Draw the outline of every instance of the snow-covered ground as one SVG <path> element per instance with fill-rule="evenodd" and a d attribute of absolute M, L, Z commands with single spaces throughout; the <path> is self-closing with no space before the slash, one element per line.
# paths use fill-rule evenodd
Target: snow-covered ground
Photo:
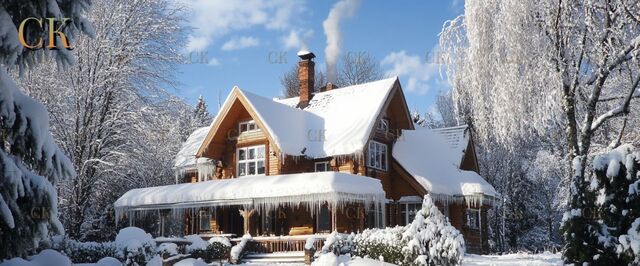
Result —
<path fill-rule="evenodd" d="M 464 266 L 509 266 L 513 265 L 540 266 L 563 265 L 560 254 L 548 253 L 537 254 L 517 253 L 516 254 L 496 255 L 482 255 L 466 254 L 462 264 Z M 350 261 L 349 265 L 382 265 L 387 266 L 393 264 L 383 263 L 378 261 L 367 259 L 356 259 Z M 283 265 L 292 266 L 305 265 L 303 264 L 240 264 L 247 266 L 262 266 Z M 318 265 L 317 260 L 314 265 Z M 341 262 L 339 259 L 337 261 Z"/>
<path fill-rule="evenodd" d="M 537 254 L 517 253 L 516 254 L 496 255 L 477 255 L 469 254 L 465 255 L 463 262 L 463 266 L 472 266 L 489 265 L 493 266 L 510 265 L 545 266 L 550 265 L 562 265 L 560 254 L 548 253 Z"/>

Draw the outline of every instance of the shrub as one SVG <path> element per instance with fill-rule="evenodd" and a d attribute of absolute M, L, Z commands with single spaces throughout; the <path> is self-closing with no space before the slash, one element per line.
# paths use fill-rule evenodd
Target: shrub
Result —
<path fill-rule="evenodd" d="M 142 229 L 134 227 L 126 227 L 128 228 L 121 229 L 116 237 L 115 243 L 118 249 L 117 258 L 121 259 L 125 265 L 145 265 L 156 255 L 156 244 L 151 235 L 143 231 Z"/>
<path fill-rule="evenodd" d="M 405 230 L 405 227 L 398 227 L 380 229 L 367 229 L 353 237 L 353 246 L 351 251 L 353 256 L 382 260 L 399 265 L 410 265 L 415 260 L 416 256 L 402 250 L 406 246 L 407 242 L 402 235 Z"/>
<path fill-rule="evenodd" d="M 53 239 L 51 248 L 62 253 L 71 259 L 75 263 L 96 263 L 100 258 L 107 257 L 115 257 L 117 253 L 116 245 L 112 242 L 106 242 L 102 243 L 94 242 L 82 242 L 70 239 L 60 236 L 53 237 Z"/>
<path fill-rule="evenodd" d="M 215 260 L 227 259 L 228 258 L 231 247 L 224 244 L 220 242 L 212 242 L 205 249 L 201 249 L 195 250 L 191 253 L 194 258 L 201 258 L 207 262 L 211 262 Z"/>

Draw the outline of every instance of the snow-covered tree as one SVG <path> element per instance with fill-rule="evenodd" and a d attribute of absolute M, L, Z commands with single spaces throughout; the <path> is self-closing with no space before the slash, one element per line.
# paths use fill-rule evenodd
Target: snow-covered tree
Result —
<path fill-rule="evenodd" d="M 82 16 L 89 6 L 88 1 L 66 1 L 63 6 L 57 2 L 42 4 L 38 1 L 4 1 L 0 6 L 0 62 L 0 161 L 0 243 L 0 258 L 26 255 L 32 252 L 40 240 L 48 238 L 51 233 L 62 233 L 64 230 L 58 216 L 57 201 L 57 194 L 54 186 L 58 181 L 72 178 L 75 174 L 72 163 L 55 142 L 50 132 L 48 112 L 43 105 L 22 93 L 8 74 L 7 70 L 17 65 L 23 68 L 35 66 L 42 55 L 52 55 L 59 65 L 66 66 L 74 61 L 68 50 L 60 49 L 46 53 L 42 50 L 30 50 L 23 47 L 18 40 L 18 24 L 25 18 L 46 14 L 52 17 L 69 17 L 74 20 L 68 25 L 66 33 L 72 36 L 80 32 L 91 33 L 90 26 Z M 30 40 L 40 36 L 32 32 L 25 37 Z"/>
<path fill-rule="evenodd" d="M 472 122 L 482 142 L 495 137 L 495 142 L 516 153 L 524 153 L 513 140 L 540 138 L 542 144 L 555 146 L 572 174 L 565 174 L 566 184 L 571 188 L 564 228 L 570 229 L 571 233 L 565 233 L 565 261 L 579 263 L 593 251 L 583 247 L 595 230 L 589 221 L 582 216 L 583 210 L 594 207 L 588 191 L 588 162 L 595 152 L 606 150 L 609 145 L 618 146 L 632 130 L 637 135 L 637 119 L 628 116 L 637 104 L 633 100 L 638 97 L 637 87 L 640 82 L 640 4 L 620 0 L 570 1 L 548 0 L 540 2 L 508 0 L 465 1 L 465 14 L 445 24 L 441 37 L 442 58 L 446 64 L 458 113 Z"/>
<path fill-rule="evenodd" d="M 403 240 L 407 241 L 407 252 L 414 254 L 416 256 L 415 263 L 419 265 L 459 265 L 462 261 L 465 250 L 465 244 L 462 234 L 454 227 L 450 224 L 448 220 L 438 209 L 429 195 L 425 195 L 421 210 L 418 211 L 415 218 L 402 234 Z"/>
<path fill-rule="evenodd" d="M 193 122 L 194 124 L 192 128 L 192 131 L 197 129 L 201 127 L 208 126 L 211 124 L 212 118 L 209 112 L 208 111 L 208 107 L 202 95 L 200 95 L 194 109 L 193 114 Z"/>
<path fill-rule="evenodd" d="M 176 64 L 182 60 L 177 47 L 181 37 L 180 10 L 174 5 L 165 0 L 104 0 L 95 2 L 87 18 L 94 26 L 95 38 L 78 37 L 74 41 L 77 63 L 63 72 L 54 72 L 51 67 L 56 63 L 48 59 L 26 72 L 19 82 L 28 94 L 44 102 L 50 111 L 54 136 L 62 148 L 69 154 L 79 176 L 60 185 L 60 200 L 64 226 L 72 238 L 84 240 L 100 223 L 96 221 L 117 197 L 132 187 L 170 182 L 174 180 L 171 171 L 171 160 L 179 148 L 182 136 L 175 133 L 181 119 L 176 119 L 183 112 L 192 115 L 191 110 L 183 107 L 180 102 L 172 100 L 164 88 L 175 85 L 174 76 Z"/>

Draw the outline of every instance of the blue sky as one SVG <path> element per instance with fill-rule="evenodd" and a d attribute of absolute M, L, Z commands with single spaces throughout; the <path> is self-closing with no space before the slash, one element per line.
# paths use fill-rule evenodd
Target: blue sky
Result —
<path fill-rule="evenodd" d="M 187 2 L 191 9 L 187 19 L 193 30 L 185 41 L 184 52 L 186 57 L 190 57 L 192 63 L 180 65 L 178 77 L 181 84 L 175 93 L 193 104 L 199 95 L 203 95 L 212 113 L 216 113 L 219 94 L 222 102 L 234 85 L 267 97 L 281 96 L 280 76 L 298 62 L 296 52 L 302 48 L 307 48 L 316 54 L 316 67 L 325 70 L 325 51 L 327 39 L 323 24 L 332 9 L 339 1 L 309 1 L 259 0 L 237 1 L 196 0 Z M 428 58 L 438 41 L 438 35 L 444 22 L 463 13 L 463 3 L 459 1 L 364 1 L 342 0 L 350 4 L 350 12 L 343 13 L 339 20 L 340 44 L 340 53 L 367 53 L 379 60 L 385 75 L 399 75 L 410 109 L 418 108 L 422 113 L 432 107 L 434 96 L 440 91 L 449 89 L 447 84 L 440 76 L 437 66 Z"/>

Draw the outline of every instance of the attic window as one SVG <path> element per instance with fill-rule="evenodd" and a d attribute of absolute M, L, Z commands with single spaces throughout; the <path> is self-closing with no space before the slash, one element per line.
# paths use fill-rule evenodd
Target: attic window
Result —
<path fill-rule="evenodd" d="M 377 130 L 383 131 L 384 132 L 388 132 L 389 130 L 389 120 L 383 118 L 379 120 L 377 124 Z"/>
<path fill-rule="evenodd" d="M 368 156 L 367 165 L 373 168 L 386 171 L 388 165 L 387 160 L 388 156 L 387 151 L 387 145 L 376 141 L 370 141 L 368 148 Z"/>
<path fill-rule="evenodd" d="M 239 124 L 239 133 L 256 131 L 257 130 L 259 129 L 255 121 L 253 120 L 249 120 L 251 121 L 241 122 Z"/>

